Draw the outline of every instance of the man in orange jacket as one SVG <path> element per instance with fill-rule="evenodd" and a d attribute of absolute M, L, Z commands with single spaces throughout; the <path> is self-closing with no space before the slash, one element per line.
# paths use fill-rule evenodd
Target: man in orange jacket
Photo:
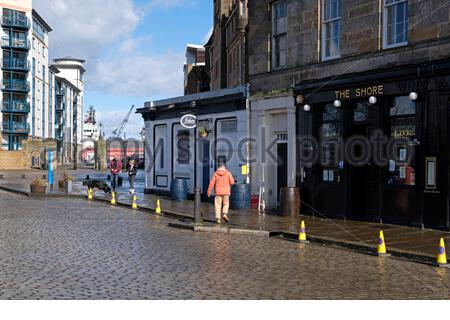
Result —
<path fill-rule="evenodd" d="M 235 182 L 233 177 L 231 173 L 226 169 L 224 164 L 220 163 L 218 170 L 214 174 L 210 182 L 207 193 L 209 198 L 211 196 L 213 188 L 215 192 L 215 213 L 216 223 L 221 224 L 221 216 L 223 213 L 223 218 L 225 222 L 229 222 L 228 216 L 229 204 L 230 206 L 229 200 L 231 193 L 231 187 Z"/>

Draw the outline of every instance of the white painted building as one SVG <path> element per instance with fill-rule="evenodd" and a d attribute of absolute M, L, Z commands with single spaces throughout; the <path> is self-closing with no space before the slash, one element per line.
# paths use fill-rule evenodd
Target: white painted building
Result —
<path fill-rule="evenodd" d="M 252 149 L 252 158 L 257 160 L 252 166 L 251 176 L 252 184 L 252 194 L 261 194 L 264 202 L 267 209 L 275 209 L 279 206 L 281 189 L 285 187 L 296 187 L 296 180 L 297 176 L 296 165 L 296 107 L 294 98 L 292 93 L 287 92 L 286 94 L 273 97 L 251 97 L 251 135 L 255 138 L 257 142 Z"/>

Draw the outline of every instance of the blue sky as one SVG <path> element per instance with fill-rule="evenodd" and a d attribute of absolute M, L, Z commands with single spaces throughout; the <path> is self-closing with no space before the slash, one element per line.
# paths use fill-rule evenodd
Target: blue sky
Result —
<path fill-rule="evenodd" d="M 203 44 L 212 27 L 213 9 L 213 0 L 38 0 L 34 0 L 34 6 L 48 22 L 54 30 L 50 36 L 50 57 L 72 56 L 86 59 L 86 75 L 85 110 L 92 104 L 98 112 L 98 121 L 101 121 L 107 134 L 117 127 L 133 104 L 140 108 L 147 101 L 183 94 L 182 86 L 183 76 L 182 72 L 186 43 Z M 144 124 L 140 115 L 133 115 L 126 130 L 128 136 L 137 136 Z"/>

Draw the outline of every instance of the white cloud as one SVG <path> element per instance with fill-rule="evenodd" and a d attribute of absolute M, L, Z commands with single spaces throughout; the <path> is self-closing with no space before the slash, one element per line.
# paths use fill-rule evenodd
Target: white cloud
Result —
<path fill-rule="evenodd" d="M 47 21 L 54 30 L 50 35 L 50 46 L 51 56 L 54 57 L 69 55 L 87 59 L 94 57 L 99 54 L 102 47 L 109 45 L 134 31 L 144 14 L 131 0 L 91 0 L 87 1 L 83 0 L 35 0 L 35 5 L 38 11 Z"/>
<path fill-rule="evenodd" d="M 162 55 L 149 55 L 138 53 L 137 54 L 99 60 L 95 67 L 96 69 L 92 71 L 93 75 L 89 79 L 88 86 L 95 86 L 95 89 L 121 95 L 146 97 L 153 96 L 161 96 L 182 95 L 183 91 L 182 89 L 183 79 L 182 67 L 185 58 L 183 54 L 169 53 Z"/>
<path fill-rule="evenodd" d="M 209 40 L 213 32 L 213 28 L 211 27 L 209 31 L 206 33 L 202 39 L 202 45 L 206 45 L 206 44 Z"/>

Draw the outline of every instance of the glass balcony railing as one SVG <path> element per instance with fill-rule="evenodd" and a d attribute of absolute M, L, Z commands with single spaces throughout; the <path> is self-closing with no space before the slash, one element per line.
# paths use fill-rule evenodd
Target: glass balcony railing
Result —
<path fill-rule="evenodd" d="M 8 70 L 12 70 L 29 72 L 30 70 L 30 65 L 28 59 L 14 58 L 12 59 L 8 58 L 2 60 L 2 68 Z"/>
<path fill-rule="evenodd" d="M 30 90 L 30 86 L 28 81 L 24 80 L 12 79 L 14 80 L 8 79 L 3 79 L 3 83 L 2 90 L 6 91 L 10 91 L 29 92 Z"/>
<path fill-rule="evenodd" d="M 3 27 L 9 27 L 22 28 L 27 30 L 31 28 L 30 20 L 28 17 L 22 14 L 6 14 L 1 17 L 1 23 Z"/>
<path fill-rule="evenodd" d="M 4 48 L 10 48 L 17 49 L 30 50 L 30 42 L 28 39 L 20 38 L 12 38 L 5 36 L 7 37 L 2 37 L 1 43 L 1 47 Z"/>
<path fill-rule="evenodd" d="M 56 88 L 56 95 L 61 96 L 65 96 L 66 94 L 66 88 L 62 87 L 58 87 L 60 88 Z"/>
<path fill-rule="evenodd" d="M 28 123 L 24 122 L 12 122 L 12 123 L 4 121 L 2 126 L 3 132 L 13 133 L 28 134 L 30 131 L 30 127 Z"/>
<path fill-rule="evenodd" d="M 15 101 L 3 101 L 2 106 L 2 112 L 22 113 L 29 113 L 30 111 L 30 105 L 28 102 L 24 101 L 17 100 Z"/>
<path fill-rule="evenodd" d="M 66 104 L 62 102 L 63 103 L 57 103 L 55 107 L 56 111 L 64 111 L 66 108 Z"/>

